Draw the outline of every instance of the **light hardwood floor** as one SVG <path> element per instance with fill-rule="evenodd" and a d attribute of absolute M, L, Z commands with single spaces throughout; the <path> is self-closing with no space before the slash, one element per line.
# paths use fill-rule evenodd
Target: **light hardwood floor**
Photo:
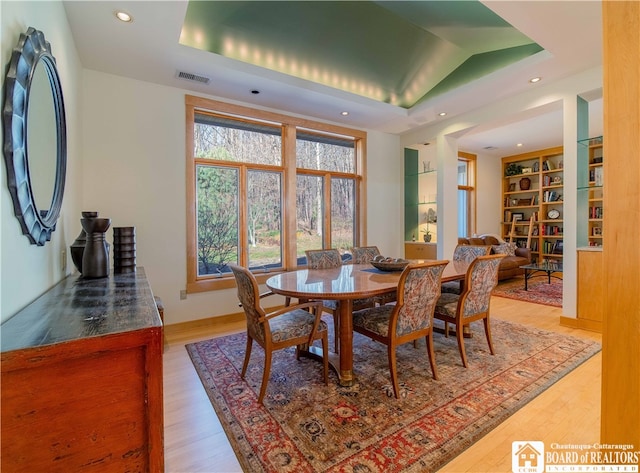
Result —
<path fill-rule="evenodd" d="M 577 444 L 599 442 L 600 419 L 601 354 L 598 354 L 567 375 L 440 470 L 442 472 L 463 472 L 484 473 L 511 472 L 511 443 L 518 440 L 539 440 L 548 445 L 555 442 Z M 214 473 L 241 472 L 239 464 L 188 356 L 184 344 L 244 330 L 244 322 L 227 321 L 222 323 L 206 324 L 186 330 L 168 325 L 165 332 L 168 344 L 164 357 L 165 472 L 173 473 L 201 472 Z M 495 297 L 492 300 L 492 317 L 508 320 L 548 330 L 601 341 L 601 334 L 559 326 L 561 309 Z"/>

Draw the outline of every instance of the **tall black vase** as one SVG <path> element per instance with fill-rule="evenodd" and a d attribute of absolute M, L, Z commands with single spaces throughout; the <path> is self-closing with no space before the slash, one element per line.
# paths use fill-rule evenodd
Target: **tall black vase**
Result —
<path fill-rule="evenodd" d="M 80 273 L 82 273 L 82 264 L 84 251 L 86 243 L 86 233 L 83 228 L 80 233 L 76 239 L 70 247 L 70 251 L 72 260 L 75 266 Z M 94 218 L 98 217 L 98 212 L 94 211 L 82 211 L 82 218 Z"/>
<path fill-rule="evenodd" d="M 105 238 L 105 233 L 111 224 L 111 220 L 106 218 L 82 218 L 81 223 L 83 228 L 86 233 L 86 242 L 83 255 L 82 264 L 82 275 L 86 278 L 101 278 L 109 276 L 109 248 Z"/>

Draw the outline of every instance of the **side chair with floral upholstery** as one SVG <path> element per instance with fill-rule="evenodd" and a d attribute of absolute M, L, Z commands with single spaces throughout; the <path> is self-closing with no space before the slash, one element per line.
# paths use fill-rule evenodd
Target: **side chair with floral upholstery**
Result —
<path fill-rule="evenodd" d="M 342 261 L 338 249 L 328 249 L 326 250 L 306 250 L 305 252 L 307 259 L 308 269 L 330 269 L 342 266 Z M 332 314 L 334 323 L 334 351 L 338 354 L 339 344 L 339 312 L 336 300 L 326 300 L 322 302 L 324 311 L 328 313 Z M 365 299 L 357 299 L 353 301 L 353 310 L 358 310 L 363 308 L 375 306 L 376 301 L 375 298 L 367 298 Z"/>
<path fill-rule="evenodd" d="M 448 337 L 448 323 L 455 324 L 456 336 L 464 368 L 468 366 L 463 337 L 463 327 L 477 320 L 483 320 L 485 332 L 491 355 L 495 354 L 492 342 L 489 317 L 490 313 L 490 301 L 492 292 L 498 281 L 498 271 L 500 262 L 504 255 L 488 255 L 480 256 L 473 260 L 466 272 L 462 294 L 442 293 L 436 304 L 434 317 L 445 322 L 445 333 Z"/>
<path fill-rule="evenodd" d="M 254 340 L 265 350 L 265 363 L 258 401 L 261 404 L 265 395 L 271 368 L 272 352 L 296 345 L 296 358 L 299 359 L 300 345 L 310 345 L 316 340 L 321 340 L 323 352 L 323 369 L 324 383 L 328 384 L 328 326 L 321 318 L 321 302 L 309 302 L 288 306 L 266 314 L 260 303 L 260 299 L 273 293 L 260 294 L 258 284 L 252 273 L 245 268 L 234 264 L 228 264 L 236 279 L 238 296 L 241 305 L 245 313 L 247 324 L 247 342 L 244 361 L 241 376 L 244 380 Z"/>
<path fill-rule="evenodd" d="M 371 262 L 376 256 L 380 255 L 380 252 L 377 246 L 365 246 L 361 247 L 353 247 L 352 250 L 353 264 L 366 264 Z"/>
<path fill-rule="evenodd" d="M 362 247 L 352 247 L 353 264 L 366 264 L 371 263 L 375 257 L 381 254 L 377 246 L 366 246 Z M 374 299 L 376 304 L 382 305 L 396 301 L 397 297 L 397 293 L 394 292 L 375 297 Z"/>
<path fill-rule="evenodd" d="M 384 305 L 358 311 L 353 313 L 353 330 L 388 346 L 389 368 L 395 397 L 399 398 L 400 392 L 396 364 L 396 346 L 425 337 L 428 357 L 434 379 L 438 379 L 433 343 L 433 318 L 435 305 L 440 295 L 441 278 L 448 261 L 444 260 L 410 264 L 403 270 L 398 285 L 397 296 L 397 303 L 393 305 Z"/>
<path fill-rule="evenodd" d="M 464 261 L 469 263 L 479 256 L 484 256 L 490 254 L 491 246 L 485 245 L 466 245 L 458 244 L 454 250 L 452 261 Z M 454 281 L 450 282 L 442 283 L 442 293 L 449 293 L 460 294 L 464 285 L 464 281 Z"/>

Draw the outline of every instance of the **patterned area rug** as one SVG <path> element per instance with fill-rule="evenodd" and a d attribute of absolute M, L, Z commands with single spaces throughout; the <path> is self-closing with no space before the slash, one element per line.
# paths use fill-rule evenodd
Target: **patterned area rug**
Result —
<path fill-rule="evenodd" d="M 432 472 L 444 465 L 544 390 L 600 350 L 599 343 L 543 331 L 493 319 L 492 328 L 496 356 L 490 356 L 481 322 L 473 324 L 473 338 L 465 339 L 470 368 L 466 369 L 462 366 L 455 339 L 435 334 L 435 351 L 440 380 L 434 381 L 431 376 L 424 340 L 415 349 L 411 343 L 399 347 L 397 358 L 402 397 L 396 400 L 390 383 L 386 347 L 358 334 L 354 335 L 354 363 L 357 382 L 353 387 L 341 387 L 330 370 L 329 386 L 322 384 L 321 363 L 306 358 L 296 361 L 293 349 L 274 353 L 272 373 L 263 407 L 257 403 L 263 363 L 263 350 L 255 344 L 245 382 L 240 376 L 246 342 L 245 333 L 222 337 L 187 345 L 191 359 L 245 472 Z"/>
<path fill-rule="evenodd" d="M 563 295 L 563 285 L 562 280 L 552 278 L 550 285 L 545 275 L 529 280 L 528 285 L 528 290 L 524 291 L 524 278 L 520 277 L 500 282 L 493 292 L 493 295 L 501 297 L 558 307 L 562 307 Z"/>

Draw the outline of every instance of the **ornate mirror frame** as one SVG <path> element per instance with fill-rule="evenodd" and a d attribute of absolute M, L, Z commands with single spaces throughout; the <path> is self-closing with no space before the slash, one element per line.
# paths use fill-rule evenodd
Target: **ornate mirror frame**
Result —
<path fill-rule="evenodd" d="M 7 183 L 13 202 L 14 212 L 21 225 L 23 233 L 28 237 L 31 243 L 41 246 L 51 239 L 51 234 L 55 229 L 61 209 L 66 176 L 67 146 L 65 112 L 61 85 L 55 59 L 52 54 L 50 43 L 46 41 L 43 33 L 29 26 L 27 33 L 21 34 L 18 42 L 12 53 L 5 80 L 5 93 L 3 110 L 4 156 L 7 169 Z M 34 183 L 31 178 L 33 174 L 29 169 L 28 126 L 29 101 L 32 81 L 37 65 L 44 67 L 52 95 L 56 130 L 56 174 L 50 206 L 46 209 L 38 209 L 34 197 Z"/>

